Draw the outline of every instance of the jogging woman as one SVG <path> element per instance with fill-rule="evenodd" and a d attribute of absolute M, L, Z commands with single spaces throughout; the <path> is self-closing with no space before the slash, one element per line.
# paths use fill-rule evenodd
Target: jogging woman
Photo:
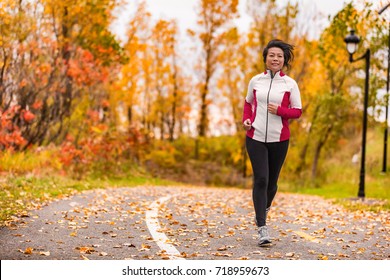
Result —
<path fill-rule="evenodd" d="M 263 52 L 263 57 L 266 67 L 266 71 L 255 76 L 250 80 L 244 105 L 243 120 L 243 126 L 246 131 L 246 147 L 251 163 L 253 171 L 253 190 L 252 194 L 255 213 L 255 221 L 258 228 L 259 239 L 258 246 L 272 243 L 266 223 L 266 216 L 269 211 L 278 188 L 277 184 L 280 171 L 285 160 L 289 144 L 290 133 L 289 126 L 289 119 L 297 119 L 302 115 L 302 109 L 300 92 L 296 81 L 282 72 L 282 68 L 290 69 L 293 58 L 293 46 L 280 40 L 273 40 L 268 43 Z"/>

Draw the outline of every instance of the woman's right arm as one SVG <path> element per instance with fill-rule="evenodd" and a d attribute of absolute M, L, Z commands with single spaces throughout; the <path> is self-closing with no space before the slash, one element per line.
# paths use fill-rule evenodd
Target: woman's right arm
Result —
<path fill-rule="evenodd" d="M 247 93 L 244 104 L 243 112 L 243 116 L 242 120 L 243 124 L 247 119 L 251 120 L 253 111 L 252 110 L 252 106 L 254 97 L 253 90 L 253 77 L 249 83 Z"/>

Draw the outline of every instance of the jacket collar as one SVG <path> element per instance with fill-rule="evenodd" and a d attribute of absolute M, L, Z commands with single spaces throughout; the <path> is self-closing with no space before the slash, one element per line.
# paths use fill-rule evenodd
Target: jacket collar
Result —
<path fill-rule="evenodd" d="M 285 76 L 285 73 L 281 70 L 277 72 L 276 72 L 274 76 L 275 77 L 281 77 Z M 264 73 L 265 75 L 269 74 L 272 78 L 272 75 L 271 70 L 267 69 Z"/>

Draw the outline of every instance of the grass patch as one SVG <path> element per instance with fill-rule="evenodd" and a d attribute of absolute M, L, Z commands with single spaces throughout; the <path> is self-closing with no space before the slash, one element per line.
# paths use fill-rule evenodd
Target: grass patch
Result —
<path fill-rule="evenodd" d="M 353 177 L 349 179 L 339 180 L 336 179 L 345 175 L 336 175 L 329 177 L 334 179 L 321 184 L 304 184 L 282 185 L 280 190 L 286 192 L 292 192 L 304 194 L 321 196 L 326 199 L 332 199 L 336 203 L 343 205 L 346 208 L 353 211 L 359 210 L 370 211 L 390 211 L 390 179 L 389 175 L 378 174 L 374 176 L 367 176 L 365 183 L 365 200 L 358 199 L 359 182 L 357 178 L 359 174 L 357 172 L 356 178 Z M 350 170 L 345 172 L 350 174 Z"/>
<path fill-rule="evenodd" d="M 346 208 L 352 211 L 373 211 L 371 212 L 389 211 L 390 209 L 390 205 L 389 200 L 367 198 L 363 200 L 361 199 L 353 198 L 351 199 L 336 199 L 335 202 L 342 205 Z"/>

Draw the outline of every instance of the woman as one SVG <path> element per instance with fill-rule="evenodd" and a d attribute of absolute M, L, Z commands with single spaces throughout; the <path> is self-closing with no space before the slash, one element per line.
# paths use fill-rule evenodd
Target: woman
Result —
<path fill-rule="evenodd" d="M 266 215 L 270 209 L 273 200 L 277 191 L 277 183 L 280 171 L 285 160 L 288 148 L 290 135 L 288 120 L 301 117 L 302 109 L 300 93 L 297 83 L 293 79 L 281 71 L 285 67 L 290 68 L 293 57 L 293 46 L 280 40 L 272 40 L 267 45 L 263 52 L 263 57 L 266 67 L 266 71 L 255 76 L 250 81 L 244 106 L 243 121 L 243 126 L 246 131 L 246 147 L 251 163 L 253 171 L 253 200 L 256 217 L 255 221 L 258 228 L 260 246 L 271 243 L 271 241 L 266 224 Z"/>

